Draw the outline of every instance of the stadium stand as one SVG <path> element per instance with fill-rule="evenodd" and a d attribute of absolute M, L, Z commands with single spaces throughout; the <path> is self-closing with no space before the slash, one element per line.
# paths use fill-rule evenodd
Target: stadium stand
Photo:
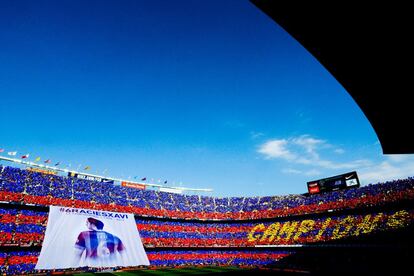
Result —
<path fill-rule="evenodd" d="M 301 195 L 276 196 L 243 198 L 239 197 L 229 198 L 217 198 L 193 195 L 189 196 L 149 190 L 141 190 L 104 183 L 52 175 L 46 175 L 10 167 L 5 167 L 0 175 L 1 179 L 1 186 L 0 201 L 34 204 L 43 206 L 54 205 L 133 213 L 137 215 L 146 215 L 156 217 L 192 219 L 210 219 L 230 220 L 259 219 L 308 214 L 337 209 L 365 207 L 364 206 L 385 204 L 414 198 L 414 182 L 412 178 L 387 182 L 379 185 L 370 185 L 356 189 L 336 191 L 326 194 L 309 196 Z"/>
<path fill-rule="evenodd" d="M 39 173 L 12 167 L 0 167 L 0 256 L 1 272 L 7 274 L 18 274 L 33 273 L 46 228 L 49 205 L 54 205 L 133 213 L 152 267 L 174 267 L 195 265 L 242 266 L 305 267 L 311 271 L 318 271 L 319 267 L 309 263 L 309 249 L 324 252 L 321 248 L 334 248 L 353 247 L 376 248 L 376 252 L 383 252 L 377 248 L 385 245 L 399 252 L 402 245 L 391 238 L 397 233 L 401 239 L 409 236 L 414 220 L 414 178 L 408 178 L 365 186 L 355 189 L 337 191 L 310 196 L 306 195 L 219 198 L 191 195 L 181 195 L 150 190 L 141 190 L 104 183 Z M 382 237 L 380 242 L 369 237 Z M 360 256 L 353 250 L 351 256 Z M 407 254 L 405 248 L 401 254 Z"/>

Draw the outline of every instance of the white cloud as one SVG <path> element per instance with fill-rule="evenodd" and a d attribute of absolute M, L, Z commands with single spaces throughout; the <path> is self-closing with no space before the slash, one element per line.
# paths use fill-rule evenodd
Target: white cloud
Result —
<path fill-rule="evenodd" d="M 314 159 L 318 159 L 319 157 L 318 153 L 316 151 L 319 146 L 327 143 L 323 140 L 321 140 L 313 138 L 308 135 L 304 135 L 297 138 L 293 138 L 291 141 L 292 143 L 301 147 Z"/>
<path fill-rule="evenodd" d="M 305 175 L 308 176 L 317 176 L 322 174 L 322 172 L 319 172 L 321 171 L 315 169 L 311 169 L 311 170 L 305 172 Z"/>
<path fill-rule="evenodd" d="M 264 133 L 260 132 L 256 132 L 252 131 L 251 130 L 250 135 L 252 139 L 256 139 L 260 137 L 264 136 Z"/>
<path fill-rule="evenodd" d="M 406 178 L 410 176 L 414 176 L 414 162 L 410 162 L 401 167 L 400 165 L 396 166 L 388 161 L 384 161 L 374 166 L 359 170 L 359 177 L 361 181 L 365 184 L 374 183 L 390 180 L 402 178 Z"/>
<path fill-rule="evenodd" d="M 302 136 L 295 138 L 293 138 L 291 139 L 293 143 L 297 144 L 302 146 L 308 150 L 313 150 L 317 145 L 321 144 L 325 144 L 326 142 L 323 140 L 313 138 L 308 135 L 302 135 Z"/>
<path fill-rule="evenodd" d="M 317 176 L 343 172 L 345 170 L 356 170 L 358 174 L 362 184 L 376 183 L 396 179 L 401 179 L 414 176 L 414 154 L 410 155 L 383 155 L 372 160 L 360 158 L 359 159 L 340 161 L 338 156 L 333 154 L 340 154 L 345 153 L 345 150 L 335 145 L 329 144 L 325 140 L 314 138 L 309 135 L 304 135 L 296 137 L 270 140 L 260 145 L 257 151 L 264 156 L 265 159 L 278 159 L 284 161 L 289 165 L 288 168 L 282 169 L 282 173 L 309 176 Z M 348 155 L 342 155 L 341 160 L 345 159 Z M 355 153 L 359 150 L 354 148 L 351 152 Z M 327 154 L 331 154 L 332 158 L 326 158 Z"/>
<path fill-rule="evenodd" d="M 266 159 L 281 158 L 289 161 L 292 160 L 296 159 L 296 155 L 289 151 L 286 147 L 288 143 L 288 141 L 284 139 L 280 139 L 282 140 L 271 140 L 266 142 L 260 146 L 258 152 L 264 155 Z"/>
<path fill-rule="evenodd" d="M 372 163 L 371 161 L 367 160 L 356 160 L 348 162 L 342 163 L 337 163 L 327 160 L 315 160 L 315 165 L 323 168 L 330 169 L 354 169 L 371 165 Z"/>
<path fill-rule="evenodd" d="M 300 157 L 296 159 L 295 162 L 295 163 L 307 165 L 312 165 L 310 164 L 314 163 L 314 160 L 308 158 L 302 157 Z"/>
<path fill-rule="evenodd" d="M 340 148 L 338 148 L 334 150 L 334 153 L 340 154 L 344 154 L 345 152 L 345 150 Z"/>
<path fill-rule="evenodd" d="M 305 171 L 300 170 L 291 168 L 284 168 L 286 169 L 282 169 L 282 172 L 286 174 L 297 174 L 309 176 L 314 176 L 321 175 L 322 173 L 322 172 L 316 169 L 313 169 Z"/>
<path fill-rule="evenodd" d="M 388 157 L 391 162 L 399 162 L 397 163 L 407 161 L 410 157 L 410 155 L 404 154 L 394 154 L 390 155 L 386 155 L 384 156 Z"/>
<path fill-rule="evenodd" d="M 362 159 L 344 162 L 336 162 L 325 158 L 321 158 L 321 152 L 325 149 L 331 149 L 336 147 L 330 144 L 325 140 L 313 138 L 309 135 L 302 135 L 302 136 L 285 139 L 278 139 L 270 140 L 260 146 L 258 152 L 264 155 L 265 159 L 281 159 L 291 163 L 323 169 L 336 170 L 346 169 L 349 170 L 372 165 L 372 162 L 368 160 Z M 314 171 L 308 173 L 316 175 L 316 170 Z"/>
<path fill-rule="evenodd" d="M 282 169 L 282 172 L 288 174 L 302 174 L 302 171 L 300 170 L 290 168 L 289 168 Z"/>

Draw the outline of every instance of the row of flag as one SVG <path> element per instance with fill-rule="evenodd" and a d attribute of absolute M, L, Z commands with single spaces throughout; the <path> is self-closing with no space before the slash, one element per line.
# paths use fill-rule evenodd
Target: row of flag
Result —
<path fill-rule="evenodd" d="M 17 155 L 17 151 L 10 151 L 12 152 L 8 152 L 6 153 L 10 156 L 15 156 Z M 25 159 L 29 158 L 30 154 L 26 154 L 21 156 L 21 159 Z M 39 157 L 38 157 L 34 159 L 34 162 L 38 162 L 42 159 Z M 51 163 L 51 161 L 52 160 L 48 159 L 43 162 L 47 164 Z M 89 166 L 84 167 L 85 172 L 86 170 L 90 170 L 92 168 Z M 146 181 L 147 179 L 148 178 L 144 177 L 139 180 L 143 181 Z M 2 153 L 6 151 L 2 148 L 0 148 L 0 153 Z M 60 165 L 60 162 L 58 162 L 54 164 L 55 167 Z M 138 175 L 133 178 L 135 179 L 139 179 Z M 166 180 L 162 183 L 167 184 L 168 181 Z M 161 180 L 158 180 L 158 182 L 161 182 Z"/>
<path fill-rule="evenodd" d="M 11 151 L 6 153 L 10 156 L 15 156 L 17 155 L 17 151 Z M 30 154 L 26 154 L 21 156 L 21 159 L 26 159 L 30 157 Z M 50 159 L 48 159 L 43 162 L 46 164 L 48 164 L 52 162 Z M 38 157 L 34 159 L 34 162 L 38 162 L 42 159 L 39 157 Z M 89 170 L 92 168 L 89 166 L 87 166 L 83 169 L 85 170 Z M 55 167 L 60 165 L 62 163 L 58 162 L 54 164 Z M 2 148 L 0 148 L 0 153 L 2 153 L 6 151 Z"/>

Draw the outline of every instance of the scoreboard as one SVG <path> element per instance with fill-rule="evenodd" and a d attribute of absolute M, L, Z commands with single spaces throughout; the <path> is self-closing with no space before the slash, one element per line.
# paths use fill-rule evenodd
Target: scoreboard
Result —
<path fill-rule="evenodd" d="M 307 185 L 309 194 L 315 194 L 325 192 L 333 191 L 342 189 L 346 189 L 356 187 L 360 187 L 360 183 L 356 171 L 351 172 L 335 176 L 307 182 Z"/>

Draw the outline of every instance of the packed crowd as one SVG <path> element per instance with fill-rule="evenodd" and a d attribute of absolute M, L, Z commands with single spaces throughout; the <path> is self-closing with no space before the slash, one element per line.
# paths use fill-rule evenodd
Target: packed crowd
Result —
<path fill-rule="evenodd" d="M 6 274 L 7 275 L 23 275 L 31 273 L 35 273 L 34 269 L 36 264 L 39 253 L 38 251 L 14 251 L 16 252 L 0 253 L 0 257 L 1 271 L 2 275 Z"/>
<path fill-rule="evenodd" d="M 410 178 L 365 186 L 360 188 L 336 191 L 309 196 L 305 195 L 272 196 L 260 197 L 241 197 L 219 198 L 204 196 L 175 194 L 151 190 L 142 190 L 105 183 L 53 175 L 48 175 L 17 168 L 0 166 L 0 201 L 13 202 L 20 202 L 41 205 L 55 205 L 132 213 L 156 217 L 178 218 L 208 220 L 233 220 L 271 218 L 314 213 L 335 209 L 354 208 L 385 204 L 406 199 L 414 199 L 414 179 Z"/>
<path fill-rule="evenodd" d="M 21 246 L 35 245 L 40 244 L 43 240 L 47 218 L 47 212 L 27 210 L 23 209 L 6 208 L 0 208 L 0 245 L 9 244 L 17 244 Z"/>
<path fill-rule="evenodd" d="M 176 251 L 172 250 L 158 251 L 148 251 L 147 254 L 151 266 L 158 267 L 202 266 L 208 265 L 217 266 L 226 266 L 230 265 L 245 266 L 261 266 L 274 263 L 292 253 L 287 251 L 261 250 L 251 250 L 233 250 L 229 251 L 209 250 L 184 250 Z M 0 253 L 1 274 L 14 275 L 21 275 L 39 272 L 34 270 L 40 251 L 25 251 L 17 251 L 5 253 Z"/>
<path fill-rule="evenodd" d="M 406 227 L 414 222 L 414 209 L 400 209 L 399 210 L 373 211 L 368 213 L 347 215 L 320 214 L 314 217 L 307 217 L 303 219 L 284 219 L 276 218 L 272 220 L 243 222 L 234 221 L 230 222 L 197 222 L 173 220 L 167 220 L 139 217 L 135 218 L 142 242 L 146 248 L 165 247 L 172 248 L 225 247 L 252 247 L 256 245 L 281 244 L 301 244 L 332 240 L 377 232 L 383 232 Z M 15 245 L 19 246 L 42 245 L 46 228 L 47 212 L 12 208 L 8 205 L 9 209 L 0 207 L 0 245 Z"/>
<path fill-rule="evenodd" d="M 406 227 L 414 222 L 414 210 L 401 208 L 387 211 L 368 211 L 367 206 L 382 206 L 388 203 L 414 199 L 414 179 L 410 178 L 345 190 L 310 196 L 298 195 L 259 197 L 243 197 L 221 198 L 190 195 L 180 195 L 150 190 L 141 190 L 123 187 L 111 184 L 38 173 L 16 168 L 0 166 L 0 201 L 6 202 L 0 206 L 0 246 L 18 246 L 14 252 L 0 253 L 1 273 L 12 274 L 25 274 L 34 272 L 34 268 L 39 252 L 31 250 L 30 246 L 41 245 L 46 228 L 48 212 L 43 211 L 42 207 L 28 207 L 33 204 L 42 206 L 55 205 L 132 213 L 136 214 L 136 224 L 152 266 L 225 265 L 252 266 L 261 266 L 273 263 L 290 254 L 289 252 L 253 249 L 255 245 L 283 244 L 300 244 L 331 240 Z M 333 214 L 325 211 L 334 209 L 359 208 L 364 207 L 364 212 L 347 215 Z M 211 250 L 196 250 L 201 247 L 211 247 Z M 291 216 L 309 214 L 304 218 Z M 178 218 L 193 219 L 193 221 L 176 219 Z M 268 218 L 264 221 L 253 220 Z M 236 251 L 228 247 L 241 249 Z M 18 205 L 8 203 L 23 203 Z M 242 219 L 250 221 L 237 221 Z"/>
<path fill-rule="evenodd" d="M 265 250 L 261 251 L 255 250 L 242 250 L 234 251 L 236 250 L 226 251 L 209 250 L 191 251 L 187 250 L 183 251 L 173 251 L 170 250 L 166 251 L 149 252 L 148 255 L 151 265 L 158 266 L 166 266 L 171 267 L 193 265 L 226 265 L 249 266 L 261 266 L 274 263 L 290 254 L 290 252 L 284 251 L 277 251 Z"/>

